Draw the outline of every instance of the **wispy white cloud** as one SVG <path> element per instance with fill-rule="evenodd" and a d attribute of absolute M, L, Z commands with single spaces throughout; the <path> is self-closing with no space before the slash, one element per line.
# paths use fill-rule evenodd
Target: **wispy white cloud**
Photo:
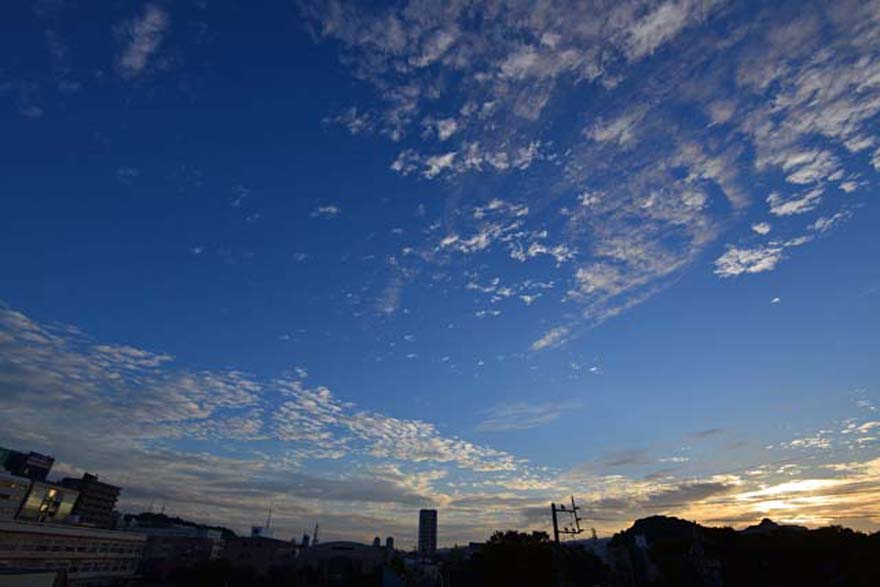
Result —
<path fill-rule="evenodd" d="M 845 210 L 844 211 L 840 211 L 830 216 L 823 216 L 818 218 L 809 228 L 814 231 L 824 233 L 831 230 L 837 226 L 845 222 L 852 217 L 852 212 Z"/>
<path fill-rule="evenodd" d="M 767 201 L 770 207 L 770 212 L 777 216 L 785 216 L 803 214 L 817 208 L 820 204 L 824 189 L 820 187 L 787 197 L 782 195 L 778 192 L 773 192 L 768 196 Z"/>
<path fill-rule="evenodd" d="M 367 113 L 359 112 L 356 107 L 351 107 L 336 115 L 325 117 L 324 124 L 337 124 L 343 126 L 348 130 L 350 134 L 355 135 L 370 132 L 374 126 L 371 116 Z"/>
<path fill-rule="evenodd" d="M 682 31 L 688 23 L 695 21 L 701 14 L 699 11 L 705 8 L 705 4 L 701 4 L 695 1 L 684 0 L 680 1 L 659 3 L 656 7 L 631 24 L 624 33 L 624 44 L 628 58 L 632 60 L 651 54 L 659 47 Z"/>
<path fill-rule="evenodd" d="M 170 25 L 170 18 L 165 10 L 156 4 L 148 3 L 144 7 L 140 15 L 123 24 L 118 27 L 118 33 L 124 46 L 117 60 L 118 71 L 124 78 L 133 78 L 139 76 L 147 69 L 150 60 L 158 50 L 165 36 Z"/>
<path fill-rule="evenodd" d="M 429 156 L 424 160 L 425 168 L 423 175 L 427 178 L 431 178 L 435 177 L 448 168 L 452 167 L 456 155 L 455 151 L 442 154 Z"/>
<path fill-rule="evenodd" d="M 441 435 L 432 424 L 357 409 L 355 405 L 338 400 L 327 387 L 307 388 L 301 383 L 306 371 L 297 367 L 298 380 L 281 378 L 266 382 L 237 371 L 213 371 L 193 372 L 173 365 L 173 357 L 124 345 L 98 344 L 67 330 L 45 327 L 12 310 L 0 309 L 0 343 L 4 358 L 0 365 L 0 388 L 8 390 L 7 407 L 18 413 L 27 415 L 27 428 L 50 430 L 54 418 L 80 418 L 88 421 L 68 423 L 84 432 L 83 442 L 93 437 L 126 438 L 126 445 L 152 440 L 223 435 L 223 431 L 236 430 L 235 438 L 241 440 L 271 438 L 282 441 L 297 441 L 309 445 L 332 446 L 353 453 L 418 462 L 434 460 L 476 470 L 513 470 L 517 461 L 509 454 Z M 72 409 L 77 415 L 63 415 Z M 29 394 L 39 387 L 40 394 Z M 272 398 L 281 398 L 275 406 Z"/>
<path fill-rule="evenodd" d="M 598 142 L 612 141 L 623 147 L 629 146 L 635 139 L 635 133 L 639 125 L 647 112 L 647 108 L 641 107 L 626 113 L 610 121 L 599 121 L 585 133 L 588 137 Z"/>
<path fill-rule="evenodd" d="M 715 274 L 724 277 L 732 277 L 747 273 L 758 273 L 766 271 L 772 271 L 783 258 L 784 247 L 778 246 L 768 246 L 749 249 L 743 249 L 731 247 L 720 257 L 715 262 L 716 267 Z"/>
<path fill-rule="evenodd" d="M 338 205 L 329 204 L 327 205 L 321 205 L 314 208 L 310 214 L 310 217 L 315 218 L 328 219 L 333 218 L 342 213 L 342 209 Z"/>
<path fill-rule="evenodd" d="M 117 169 L 116 174 L 117 179 L 121 182 L 125 184 L 130 184 L 141 175 L 140 169 L 125 166 Z"/>
<path fill-rule="evenodd" d="M 567 339 L 570 334 L 569 328 L 565 326 L 559 326 L 550 329 L 532 343 L 531 348 L 533 351 L 537 351 L 562 345 Z"/>
<path fill-rule="evenodd" d="M 785 251 L 790 248 L 800 246 L 808 242 L 811 237 L 798 237 L 784 242 L 774 241 L 766 245 L 749 248 L 741 248 L 729 246 L 726 252 L 715 261 L 715 274 L 721 277 L 734 277 L 745 274 L 759 273 L 774 270 L 779 263 L 785 258 Z"/>
<path fill-rule="evenodd" d="M 748 249 L 742 249 L 735 247 L 731 247 L 720 257 L 715 262 L 715 274 L 724 277 L 732 277 L 748 273 L 758 273 L 766 271 L 772 271 L 783 258 L 784 247 L 778 246 L 767 246 Z"/>
<path fill-rule="evenodd" d="M 583 408 L 583 403 L 575 401 L 561 401 L 555 402 L 538 404 L 520 403 L 507 403 L 494 406 L 483 412 L 484 418 L 477 426 L 475 430 L 494 432 L 516 430 L 525 430 L 549 424 L 569 412 Z"/>
<path fill-rule="evenodd" d="M 769 223 L 765 222 L 760 222 L 752 225 L 752 230 L 756 233 L 760 235 L 766 235 L 770 233 L 772 227 Z"/>
<path fill-rule="evenodd" d="M 19 107 L 18 111 L 20 115 L 26 118 L 33 119 L 38 119 L 43 117 L 44 113 L 44 109 L 38 105 L 28 103 L 30 104 L 24 104 Z"/>

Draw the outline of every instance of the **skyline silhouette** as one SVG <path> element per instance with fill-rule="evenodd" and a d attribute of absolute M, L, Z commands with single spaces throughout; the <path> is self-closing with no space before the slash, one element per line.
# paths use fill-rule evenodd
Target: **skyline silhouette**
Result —
<path fill-rule="evenodd" d="M 880 206 L 880 2 L 632 0 L 622 2 L 370 3 L 306 0 L 253 8 L 207 2 L 184 6 L 158 0 L 99 5 L 70 1 L 4 6 L 0 51 L 0 117 L 3 123 L 0 232 L 0 446 L 53 455 L 58 478 L 90 472 L 123 489 L 118 505 L 129 513 L 163 503 L 170 515 L 243 532 L 266 519 L 285 536 L 299 536 L 319 522 L 323 537 L 370 542 L 377 535 L 416 545 L 419 509 L 439 511 L 438 547 L 484 540 L 498 529 L 550 532 L 549 505 L 577 497 L 583 525 L 607 537 L 653 515 L 674 516 L 709 526 L 749 527 L 768 517 L 781 524 L 880 530 L 880 312 Z"/>

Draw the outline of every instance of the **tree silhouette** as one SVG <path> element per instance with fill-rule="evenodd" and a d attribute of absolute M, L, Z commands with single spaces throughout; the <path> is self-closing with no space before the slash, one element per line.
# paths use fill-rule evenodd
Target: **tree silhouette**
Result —
<path fill-rule="evenodd" d="M 589 586 L 610 584 L 610 570 L 594 555 L 579 545 L 557 545 L 551 541 L 547 532 L 535 531 L 528 533 L 509 530 L 495 532 L 487 543 L 483 544 L 469 561 L 453 562 L 449 574 L 453 584 L 460 585 L 511 586 Z"/>

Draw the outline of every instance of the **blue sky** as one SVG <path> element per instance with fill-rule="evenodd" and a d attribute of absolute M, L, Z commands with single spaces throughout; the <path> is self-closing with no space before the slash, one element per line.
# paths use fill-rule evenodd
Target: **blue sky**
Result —
<path fill-rule="evenodd" d="M 880 168 L 880 6 L 875 2 L 626 1 L 614 5 L 553 2 L 370 3 L 284 2 L 254 10 L 221 3 L 119 2 L 109 6 L 59 1 L 3 7 L 0 112 L 3 127 L 0 232 L 0 441 L 54 453 L 61 472 L 93 471 L 125 487 L 122 506 L 135 511 L 155 500 L 179 514 L 245 529 L 273 504 L 278 533 L 296 535 L 319 520 L 329 536 L 362 538 L 390 534 L 413 543 L 418 507 L 440 508 L 442 543 L 482 538 L 498 527 L 546 527 L 546 503 L 574 493 L 588 505 L 585 518 L 604 534 L 651 513 L 667 513 L 716 524 L 744 525 L 768 516 L 808 524 L 878 525 L 878 297 L 880 293 L 878 179 Z"/>

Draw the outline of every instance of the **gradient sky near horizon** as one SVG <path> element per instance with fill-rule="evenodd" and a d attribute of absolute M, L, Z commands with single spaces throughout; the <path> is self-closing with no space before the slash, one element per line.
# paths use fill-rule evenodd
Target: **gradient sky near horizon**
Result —
<path fill-rule="evenodd" d="M 44 1 L 6 3 L 0 13 L 0 445 L 55 454 L 58 475 L 87 470 L 124 487 L 121 508 L 132 512 L 163 503 L 168 513 L 243 530 L 263 520 L 270 503 L 277 537 L 298 536 L 319 521 L 324 539 L 394 535 L 401 546 L 413 545 L 419 507 L 439 508 L 441 544 L 481 539 L 498 528 L 549 528 L 549 502 L 575 494 L 583 504 L 585 524 L 606 535 L 650 514 L 676 515 L 708 524 L 744 526 L 766 517 L 806 525 L 841 524 L 870 531 L 880 528 L 880 17 L 880 1 L 731 2 L 722 0 L 363 2 L 121 2 Z"/>

